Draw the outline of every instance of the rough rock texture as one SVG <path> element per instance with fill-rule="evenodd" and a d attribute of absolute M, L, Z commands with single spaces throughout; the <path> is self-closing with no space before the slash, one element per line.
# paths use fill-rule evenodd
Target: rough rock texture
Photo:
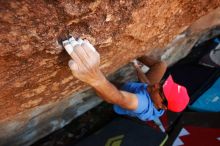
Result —
<path fill-rule="evenodd" d="M 136 57 L 146 53 L 159 57 L 169 48 L 159 49 L 164 47 L 179 34 L 185 31 L 189 34 L 201 34 L 199 32 L 219 24 L 219 9 L 215 9 L 220 5 L 220 0 L 125 0 L 116 1 L 112 0 L 92 0 L 88 1 L 84 0 L 59 0 L 55 1 L 47 0 L 21 0 L 23 1 L 10 0 L 6 1 L 0 0 L 0 103 L 0 127 L 3 131 L 18 130 L 13 134 L 0 134 L 0 139 L 2 137 L 10 142 L 10 137 L 14 137 L 16 132 L 21 132 L 22 126 L 28 123 L 28 120 L 36 118 L 41 113 L 46 112 L 48 114 L 36 120 L 42 123 L 44 118 L 49 117 L 58 112 L 58 109 L 54 109 L 60 102 L 68 101 L 71 97 L 88 88 L 85 84 L 75 79 L 71 74 L 67 66 L 67 62 L 70 58 L 58 42 L 63 35 L 69 34 L 78 37 L 86 38 L 93 43 L 101 55 L 101 69 L 107 75 L 112 73 Z M 211 11 L 215 10 L 216 13 L 205 19 L 209 23 L 202 25 L 200 21 L 194 22 Z M 22 144 L 28 141 L 39 133 L 31 134 L 27 131 L 30 135 L 24 139 Z M 28 126 L 34 128 L 39 122 L 33 122 Z M 63 111 L 73 103 L 63 105 Z M 173 60 L 177 59 L 183 56 L 178 56 Z M 188 27 L 195 22 L 190 29 Z M 6 122 L 8 125 L 4 128 Z M 55 130 L 51 129 L 47 132 Z M 49 112 L 55 110 L 56 112 Z"/>
<path fill-rule="evenodd" d="M 155 0 L 139 1 L 135 0 L 125 1 L 74 1 L 66 0 L 54 1 L 32 0 L 14 1 L 16 0 L 5 1 L 1 0 L 0 7 L 1 12 L 0 17 L 1 28 L 0 45 L 0 88 L 1 92 L 0 97 L 0 119 L 4 119 L 18 113 L 37 106 L 62 99 L 84 88 L 85 85 L 73 78 L 67 66 L 67 62 L 69 57 L 58 44 L 57 41 L 61 34 L 69 32 L 71 35 L 89 39 L 98 49 L 102 57 L 102 70 L 106 73 L 111 73 L 129 61 L 129 60 L 155 48 L 162 48 L 171 40 L 193 22 L 215 8 L 220 5 L 220 0 L 197 0 L 193 1 L 189 0 L 175 0 L 169 1 Z"/>

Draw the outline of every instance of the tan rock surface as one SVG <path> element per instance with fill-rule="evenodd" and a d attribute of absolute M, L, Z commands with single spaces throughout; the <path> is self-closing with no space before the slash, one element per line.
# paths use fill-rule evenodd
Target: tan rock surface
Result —
<path fill-rule="evenodd" d="M 74 0 L 76 1 L 64 0 L 53 1 L 47 0 L 21 0 L 23 1 L 10 0 L 6 1 L 0 0 L 0 99 L 0 121 L 37 106 L 42 105 L 61 100 L 81 90 L 85 89 L 86 85 L 74 78 L 71 74 L 67 66 L 69 56 L 58 43 L 58 39 L 64 34 L 68 33 L 76 37 L 86 38 L 92 42 L 101 54 L 101 69 L 105 74 L 109 74 L 127 63 L 132 59 L 145 53 L 149 53 L 155 49 L 164 47 L 178 34 L 182 32 L 193 22 L 209 12 L 212 11 L 220 5 L 220 0 L 137 0 L 127 0 L 109 1 L 105 0 L 87 1 Z"/>

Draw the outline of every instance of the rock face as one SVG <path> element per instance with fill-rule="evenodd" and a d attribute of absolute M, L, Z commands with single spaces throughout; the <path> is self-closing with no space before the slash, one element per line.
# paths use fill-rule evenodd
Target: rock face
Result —
<path fill-rule="evenodd" d="M 21 132 L 22 125 L 26 124 L 28 120 L 35 118 L 39 113 L 43 114 L 46 110 L 48 115 L 44 114 L 44 118 L 58 113 L 57 108 L 55 112 L 48 112 L 48 110 L 54 108 L 60 103 L 66 101 L 63 108 L 62 112 L 72 104 L 67 104 L 68 99 L 73 99 L 79 97 L 74 95 L 89 88 L 86 85 L 74 78 L 67 66 L 67 63 L 70 58 L 64 50 L 59 44 L 59 40 L 65 35 L 70 35 L 77 37 L 85 38 L 91 41 L 101 55 L 101 69 L 107 75 L 111 74 L 131 60 L 146 53 L 159 57 L 167 50 L 163 49 L 179 34 L 187 31 L 198 32 L 219 24 L 219 12 L 220 0 L 136 0 L 122 0 L 118 1 L 106 0 L 77 0 L 73 1 L 69 0 L 21 0 L 23 1 L 10 0 L 6 1 L 0 0 L 0 103 L 0 129 L 7 132 L 5 135 L 0 134 L 0 144 L 6 144 L 15 134 L 10 134 L 15 128 L 20 126 L 16 132 Z M 206 19 L 213 24 L 201 25 L 200 20 L 196 21 L 210 12 L 216 12 Z M 36 137 L 39 133 L 31 135 L 29 130 L 29 137 L 25 137 L 20 144 L 30 144 L 31 138 Z M 33 128 L 43 122 L 42 116 L 37 123 L 31 123 Z M 48 130 L 49 133 L 57 128 Z M 9 125 L 10 121 L 14 124 Z"/>

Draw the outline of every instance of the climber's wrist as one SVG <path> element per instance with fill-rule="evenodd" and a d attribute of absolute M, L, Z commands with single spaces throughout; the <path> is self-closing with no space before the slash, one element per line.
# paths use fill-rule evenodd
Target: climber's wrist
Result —
<path fill-rule="evenodd" d="M 88 82 L 88 84 L 94 87 L 103 83 L 107 81 L 106 77 L 104 75 L 100 70 L 98 74 L 97 72 L 97 75 L 92 79 Z"/>

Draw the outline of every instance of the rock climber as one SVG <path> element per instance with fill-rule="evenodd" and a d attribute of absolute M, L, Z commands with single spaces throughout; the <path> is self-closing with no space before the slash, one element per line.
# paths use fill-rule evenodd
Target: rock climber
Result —
<path fill-rule="evenodd" d="M 167 66 L 165 62 L 156 60 L 145 56 L 136 59 L 150 68 L 146 74 L 141 71 L 140 67 L 136 64 L 134 65 L 137 71 L 138 79 L 139 77 L 140 82 L 128 82 L 123 84 L 120 89 L 119 89 L 109 81 L 106 78 L 99 68 L 100 62 L 100 55 L 88 40 L 75 40 L 73 37 L 64 41 L 63 40 L 63 45 L 66 50 L 71 57 L 72 58 L 69 62 L 69 66 L 71 70 L 73 75 L 78 79 L 88 84 L 95 89 L 96 93 L 105 101 L 112 104 L 115 112 L 120 115 L 125 115 L 138 118 L 143 121 L 153 120 L 154 118 L 159 117 L 163 114 L 165 110 L 169 110 L 175 112 L 179 112 L 183 111 L 186 107 L 189 101 L 189 97 L 187 91 L 185 87 L 178 84 L 173 81 L 172 76 L 169 76 L 163 83 L 161 80 L 166 70 Z"/>

